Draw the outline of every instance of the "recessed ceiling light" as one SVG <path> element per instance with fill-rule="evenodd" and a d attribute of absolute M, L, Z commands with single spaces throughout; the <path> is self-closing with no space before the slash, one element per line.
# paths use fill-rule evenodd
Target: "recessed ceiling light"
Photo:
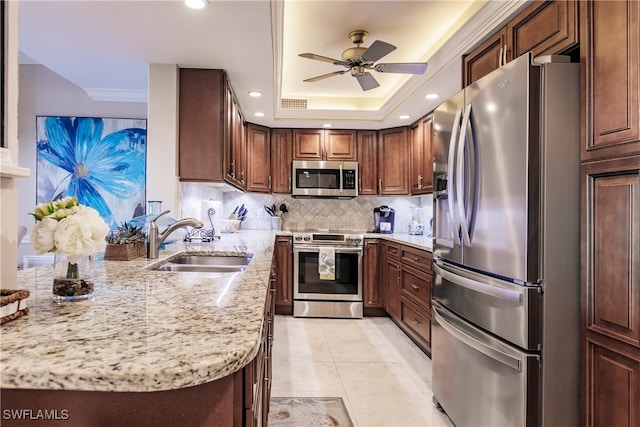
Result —
<path fill-rule="evenodd" d="M 439 95 L 436 93 L 430 93 L 425 96 L 426 99 L 435 99 L 439 98 Z"/>
<path fill-rule="evenodd" d="M 254 115 L 256 117 L 264 117 L 264 113 L 262 112 L 255 112 Z"/>
<path fill-rule="evenodd" d="M 248 92 L 251 97 L 260 97 L 262 96 L 262 92 L 258 91 L 251 91 L 249 92 Z"/>
<path fill-rule="evenodd" d="M 332 127 L 332 124 L 328 123 L 326 123 L 322 125 L 324 128 L 328 128 Z"/>
<path fill-rule="evenodd" d="M 402 115 L 401 116 L 400 114 L 399 119 L 404 120 L 406 120 L 410 118 L 412 116 L 405 114 Z"/>
<path fill-rule="evenodd" d="M 190 8 L 195 9 L 201 9 L 205 7 L 207 2 L 207 0 L 185 0 L 185 5 Z"/>

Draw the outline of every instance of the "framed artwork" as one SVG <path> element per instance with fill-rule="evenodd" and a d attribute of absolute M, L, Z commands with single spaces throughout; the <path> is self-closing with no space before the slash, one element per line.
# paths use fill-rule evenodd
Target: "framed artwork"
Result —
<path fill-rule="evenodd" d="M 51 116 L 36 116 L 37 149 L 36 176 L 36 203 L 51 201 L 68 196 L 76 196 L 80 203 L 95 208 L 109 225 L 114 228 L 136 216 L 144 214 L 146 194 L 146 120 L 140 119 Z"/>

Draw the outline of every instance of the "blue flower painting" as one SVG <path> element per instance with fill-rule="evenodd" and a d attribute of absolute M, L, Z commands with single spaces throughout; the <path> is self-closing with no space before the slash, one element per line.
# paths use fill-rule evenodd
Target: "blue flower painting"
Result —
<path fill-rule="evenodd" d="M 40 116 L 36 118 L 37 130 L 37 203 L 51 201 L 68 196 L 76 196 L 80 204 L 90 206 L 96 209 L 104 220 L 113 228 L 137 215 L 145 204 L 146 178 L 146 120 L 105 118 L 50 116 Z"/>

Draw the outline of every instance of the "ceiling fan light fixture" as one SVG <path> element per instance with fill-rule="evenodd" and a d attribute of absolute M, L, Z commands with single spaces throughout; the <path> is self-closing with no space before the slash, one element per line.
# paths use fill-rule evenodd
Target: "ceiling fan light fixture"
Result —
<path fill-rule="evenodd" d="M 194 9 L 202 9 L 207 5 L 208 1 L 209 0 L 185 0 L 184 2 L 187 7 Z"/>

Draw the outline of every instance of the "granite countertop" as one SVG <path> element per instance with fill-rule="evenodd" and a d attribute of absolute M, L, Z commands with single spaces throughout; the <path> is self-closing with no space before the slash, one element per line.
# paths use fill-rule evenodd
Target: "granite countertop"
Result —
<path fill-rule="evenodd" d="M 52 298 L 52 265 L 18 271 L 18 287 L 32 291 L 28 301 L 30 314 L 3 325 L 0 360 L 2 388 L 136 392 L 161 391 L 198 385 L 230 375 L 247 365 L 258 353 L 271 267 L 274 235 L 272 231 L 252 230 L 223 235 L 222 239 L 213 243 L 177 243 L 162 251 L 158 260 L 140 258 L 130 261 L 98 261 L 94 263 L 95 295 L 89 300 L 56 304 Z M 237 255 L 251 253 L 253 258 L 247 269 L 239 273 L 185 273 L 154 271 L 146 268 L 160 263 L 163 259 L 184 251 Z"/>
<path fill-rule="evenodd" d="M 407 245 L 415 248 L 432 252 L 432 237 L 425 235 L 411 235 L 407 233 L 395 233 L 391 234 L 371 233 L 366 233 L 364 238 L 375 238 L 384 239 Z"/>

